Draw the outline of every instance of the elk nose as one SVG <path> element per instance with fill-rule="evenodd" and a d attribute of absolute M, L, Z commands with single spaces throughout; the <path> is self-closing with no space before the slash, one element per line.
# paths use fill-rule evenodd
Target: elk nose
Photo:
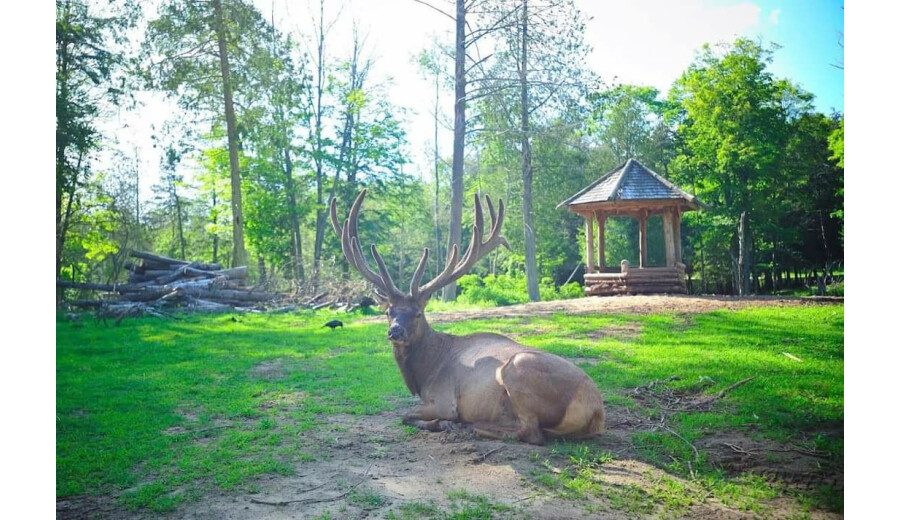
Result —
<path fill-rule="evenodd" d="M 401 340 L 406 338 L 406 330 L 401 326 L 396 324 L 389 327 L 388 333 L 388 338 L 392 340 Z"/>

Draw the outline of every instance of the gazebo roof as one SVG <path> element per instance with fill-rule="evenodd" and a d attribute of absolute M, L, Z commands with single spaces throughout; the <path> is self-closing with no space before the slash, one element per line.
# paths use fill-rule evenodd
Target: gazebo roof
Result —
<path fill-rule="evenodd" d="M 701 204 L 697 198 L 679 188 L 655 172 L 646 167 L 635 159 L 628 159 L 625 164 L 607 173 L 568 199 L 560 203 L 556 208 L 586 205 L 605 205 L 616 206 L 615 202 L 623 201 L 636 202 L 641 201 L 670 202 L 674 203 L 679 200 L 684 201 L 685 205 L 693 209 L 698 209 Z"/>

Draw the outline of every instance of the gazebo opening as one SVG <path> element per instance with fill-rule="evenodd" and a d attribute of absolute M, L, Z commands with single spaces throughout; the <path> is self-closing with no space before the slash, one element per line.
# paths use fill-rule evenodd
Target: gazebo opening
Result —
<path fill-rule="evenodd" d="M 681 256 L 681 215 L 685 212 L 699 209 L 701 202 L 634 159 L 629 159 L 624 165 L 604 175 L 556 207 L 565 207 L 585 219 L 585 291 L 589 295 L 656 293 L 686 293 L 685 268 Z M 611 249 L 607 250 L 607 224 L 614 233 L 627 233 L 629 237 L 637 236 L 637 240 L 616 241 Z"/>

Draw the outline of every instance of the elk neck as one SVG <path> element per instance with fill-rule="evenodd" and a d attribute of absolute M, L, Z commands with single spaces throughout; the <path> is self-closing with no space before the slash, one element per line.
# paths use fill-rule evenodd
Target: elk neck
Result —
<path fill-rule="evenodd" d="M 432 377 L 440 368 L 446 358 L 450 353 L 450 335 L 436 331 L 425 321 L 425 329 L 419 339 L 402 347 L 402 356 L 396 356 L 399 347 L 394 347 L 395 353 L 399 368 L 412 393 L 420 395 L 422 388 L 428 384 Z"/>

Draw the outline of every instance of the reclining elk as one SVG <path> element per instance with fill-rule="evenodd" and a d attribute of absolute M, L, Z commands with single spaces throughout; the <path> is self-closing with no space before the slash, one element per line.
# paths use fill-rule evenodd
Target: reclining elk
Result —
<path fill-rule="evenodd" d="M 602 399 L 595 384 L 584 372 L 569 361 L 547 352 L 523 346 L 504 336 L 487 332 L 456 337 L 433 330 L 424 316 L 424 309 L 430 296 L 443 286 L 455 281 L 471 269 L 480 258 L 499 245 L 509 246 L 500 233 L 505 211 L 502 199 L 496 212 L 490 198 L 486 197 L 492 223 L 487 239 L 483 241 L 484 219 L 480 198 L 475 195 L 475 220 L 469 248 L 460 260 L 458 244 L 452 246 L 444 270 L 425 285 L 420 286 L 429 253 L 426 247 L 411 280 L 409 292 L 404 293 L 396 287 L 375 245 L 371 245 L 371 253 L 377 263 L 378 272 L 373 271 L 363 256 L 358 235 L 358 216 L 367 191 L 363 190 L 355 200 L 343 225 L 339 222 L 335 200 L 331 200 L 331 217 L 334 228 L 340 238 L 343 253 L 351 266 L 376 287 L 375 295 L 386 308 L 389 322 L 388 338 L 393 345 L 394 356 L 403 378 L 411 393 L 420 397 L 422 403 L 404 416 L 404 423 L 433 431 L 452 429 L 455 423 L 470 423 L 479 435 L 500 439 L 513 434 L 521 441 L 542 445 L 547 437 L 583 438 L 601 433 L 604 425 L 604 409 Z"/>

